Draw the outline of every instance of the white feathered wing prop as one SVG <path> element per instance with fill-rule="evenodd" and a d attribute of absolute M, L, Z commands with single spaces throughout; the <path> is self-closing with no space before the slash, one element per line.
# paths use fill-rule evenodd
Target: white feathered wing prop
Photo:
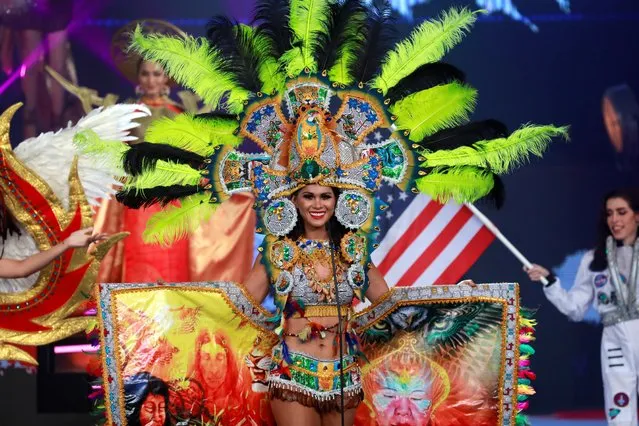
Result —
<path fill-rule="evenodd" d="M 78 157 L 78 173 L 83 190 L 90 205 L 98 206 L 101 200 L 115 193 L 114 185 L 118 184 L 116 178 L 123 175 L 122 169 L 111 161 L 102 161 L 81 153 L 72 141 L 79 132 L 92 131 L 102 140 L 123 143 L 138 139 L 130 134 L 130 130 L 139 126 L 135 120 L 152 114 L 146 106 L 135 104 L 118 104 L 108 107 L 97 108 L 79 120 L 77 124 L 55 132 L 48 132 L 21 142 L 13 151 L 17 159 L 46 182 L 65 208 L 69 208 L 69 174 L 75 157 Z M 18 224 L 21 230 L 21 236 L 10 235 L 4 243 L 3 257 L 13 259 L 23 259 L 39 251 L 32 236 Z M 15 279 L 0 279 L 0 293 L 19 293 L 31 288 L 38 278 L 38 272 L 28 277 Z"/>

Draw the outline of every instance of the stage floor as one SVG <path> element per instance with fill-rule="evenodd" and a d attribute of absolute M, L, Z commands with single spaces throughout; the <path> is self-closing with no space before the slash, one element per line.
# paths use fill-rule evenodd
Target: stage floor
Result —
<path fill-rule="evenodd" d="M 530 416 L 530 421 L 532 426 L 606 426 L 607 422 L 604 420 L 592 420 L 570 419 L 562 419 L 550 416 Z"/>

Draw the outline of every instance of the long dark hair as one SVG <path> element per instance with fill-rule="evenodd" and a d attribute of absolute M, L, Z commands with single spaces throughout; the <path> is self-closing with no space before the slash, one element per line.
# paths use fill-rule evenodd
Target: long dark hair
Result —
<path fill-rule="evenodd" d="M 12 234 L 15 235 L 21 235 L 20 229 L 18 227 L 12 215 L 8 209 L 5 203 L 1 193 L 0 194 L 0 243 L 2 243 L 2 248 L 0 251 L 0 258 L 2 258 L 4 254 L 4 250 L 5 242 L 8 236 Z"/>
<path fill-rule="evenodd" d="M 163 381 L 147 372 L 136 373 L 133 377 L 124 380 L 124 388 L 125 412 L 128 426 L 135 426 L 140 425 L 140 411 L 144 402 L 149 395 L 159 395 L 163 397 L 165 402 L 165 421 L 163 426 L 170 426 L 169 399 L 169 389 L 167 384 Z"/>
<path fill-rule="evenodd" d="M 634 213 L 639 213 L 639 197 L 636 188 L 624 188 L 614 190 L 605 195 L 601 206 L 600 217 L 597 232 L 597 242 L 594 253 L 593 259 L 589 266 L 590 271 L 604 271 L 608 266 L 606 255 L 606 240 L 611 234 L 607 221 L 607 201 L 614 198 L 619 198 L 626 201 Z"/>
<path fill-rule="evenodd" d="M 329 234 L 329 237 L 334 246 L 339 249 L 342 237 L 348 232 L 347 228 L 342 225 L 336 218 L 334 213 L 327 223 L 327 230 Z M 305 230 L 303 220 L 298 212 L 297 221 L 292 231 L 287 234 L 287 238 L 295 241 L 299 238 L 304 236 Z M 340 193 L 339 189 L 331 186 L 336 202 L 339 197 Z M 299 190 L 292 195 L 297 197 Z"/>

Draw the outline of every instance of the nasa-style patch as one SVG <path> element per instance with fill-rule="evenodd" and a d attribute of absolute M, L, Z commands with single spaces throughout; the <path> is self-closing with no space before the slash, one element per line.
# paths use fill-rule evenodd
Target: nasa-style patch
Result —
<path fill-rule="evenodd" d="M 616 405 L 620 407 L 626 407 L 629 403 L 629 397 L 626 393 L 620 392 L 616 394 L 615 395 L 613 400 L 615 404 Z"/>
<path fill-rule="evenodd" d="M 607 283 L 608 279 L 607 275 L 603 274 L 597 274 L 594 279 L 594 283 L 597 288 L 601 288 L 602 287 Z"/>
<path fill-rule="evenodd" d="M 616 408 L 613 408 L 609 409 L 609 415 L 611 420 L 616 418 L 619 414 L 621 410 Z"/>

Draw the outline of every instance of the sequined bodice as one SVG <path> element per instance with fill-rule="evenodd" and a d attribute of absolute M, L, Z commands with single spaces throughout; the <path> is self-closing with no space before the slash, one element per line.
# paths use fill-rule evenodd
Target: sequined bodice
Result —
<path fill-rule="evenodd" d="M 302 240 L 297 242 L 300 253 L 292 272 L 293 278 L 293 285 L 289 299 L 302 301 L 304 306 L 321 305 L 335 305 L 335 285 L 333 280 L 330 247 L 326 241 Z M 337 275 L 340 305 L 350 306 L 354 297 L 354 292 L 346 277 L 346 268 L 339 261 L 339 251 L 336 251 Z M 318 278 L 315 264 L 320 264 L 330 272 L 325 279 Z"/>

